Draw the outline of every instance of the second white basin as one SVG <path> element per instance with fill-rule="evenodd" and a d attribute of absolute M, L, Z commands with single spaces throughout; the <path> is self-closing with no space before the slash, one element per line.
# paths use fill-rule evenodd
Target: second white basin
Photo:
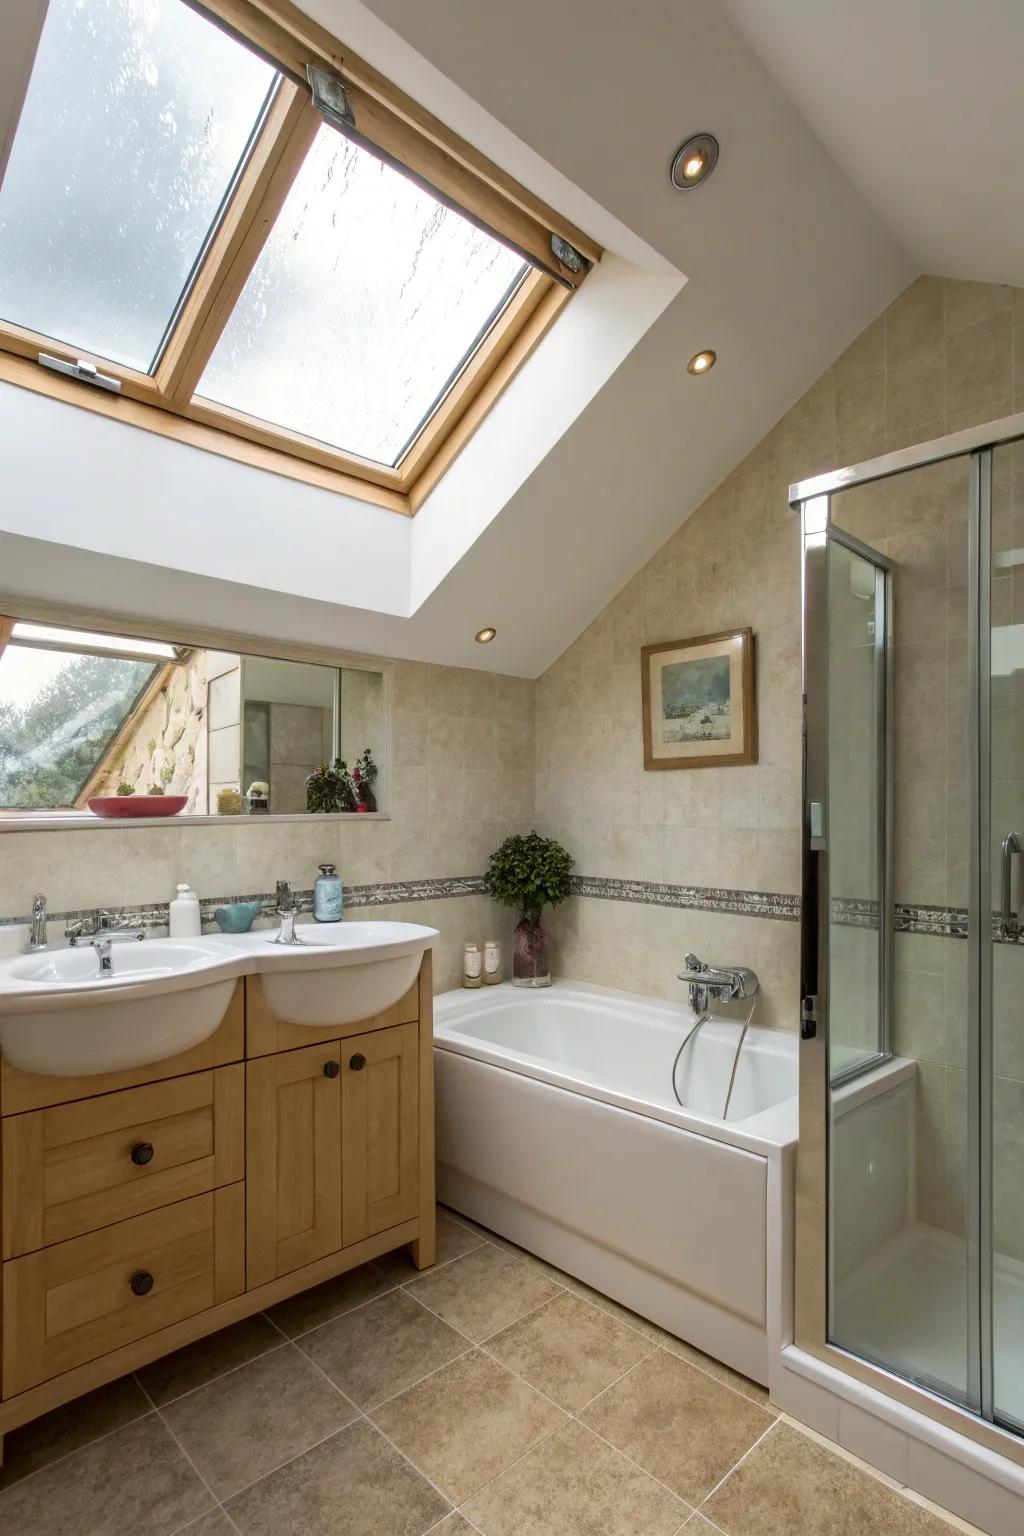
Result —
<path fill-rule="evenodd" d="M 295 930 L 299 942 L 294 946 L 274 944 L 274 934 L 246 934 L 246 948 L 259 946 L 272 964 L 260 965 L 261 983 L 267 1004 L 278 1017 L 293 1023 L 327 1028 L 370 1018 L 387 1010 L 407 992 L 417 977 L 423 953 L 437 936 L 437 931 L 418 924 L 383 922 L 302 923 Z"/>

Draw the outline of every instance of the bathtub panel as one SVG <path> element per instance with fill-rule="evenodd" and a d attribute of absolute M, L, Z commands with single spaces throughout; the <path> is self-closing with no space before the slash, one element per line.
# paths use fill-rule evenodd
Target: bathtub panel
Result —
<path fill-rule="evenodd" d="M 523 1203 L 541 1214 L 764 1328 L 766 1321 L 766 1225 L 767 1161 L 760 1156 L 449 1051 L 435 1051 L 438 1100 L 438 1154 L 441 1165 Z"/>

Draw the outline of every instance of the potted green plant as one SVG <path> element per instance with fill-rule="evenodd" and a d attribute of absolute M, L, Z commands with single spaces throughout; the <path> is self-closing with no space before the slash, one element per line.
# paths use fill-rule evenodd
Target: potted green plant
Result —
<path fill-rule="evenodd" d="M 345 759 L 336 758 L 333 763 L 320 764 L 307 778 L 307 811 L 316 814 L 333 814 L 341 812 L 351 812 L 357 810 L 357 794 Z"/>
<path fill-rule="evenodd" d="M 543 907 L 560 905 L 571 893 L 571 871 L 575 861 L 557 841 L 532 832 L 525 836 L 519 834 L 508 837 L 491 856 L 484 880 L 485 889 L 495 900 L 518 911 L 513 952 L 513 985 L 528 987 L 550 986 L 551 982 L 546 934 L 541 922 Z"/>
<path fill-rule="evenodd" d="M 378 767 L 371 754 L 371 750 L 367 747 L 357 759 L 353 767 L 351 777 L 357 799 L 357 812 L 373 812 L 377 810 L 377 803 L 372 787 L 378 776 Z"/>

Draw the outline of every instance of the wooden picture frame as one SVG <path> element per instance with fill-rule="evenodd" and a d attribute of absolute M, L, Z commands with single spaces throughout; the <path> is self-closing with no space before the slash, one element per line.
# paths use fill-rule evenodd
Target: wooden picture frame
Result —
<path fill-rule="evenodd" d="M 641 673 L 645 770 L 658 770 L 749 765 L 757 762 L 757 738 L 754 633 L 749 626 L 641 648 Z"/>

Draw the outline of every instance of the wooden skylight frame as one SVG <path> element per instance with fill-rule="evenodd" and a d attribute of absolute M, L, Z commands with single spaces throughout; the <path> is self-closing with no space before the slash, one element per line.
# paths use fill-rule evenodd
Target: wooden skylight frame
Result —
<path fill-rule="evenodd" d="M 481 154 L 287 0 L 181 0 L 263 56 L 283 77 L 171 327 L 153 374 L 139 371 L 26 328 L 0 320 L 0 379 L 227 457 L 413 515 L 603 253 L 598 245 Z M 325 117 L 314 107 L 307 79 L 310 66 L 340 76 L 357 124 L 352 138 L 511 247 L 531 264 L 529 271 L 393 468 L 336 449 L 324 443 L 194 395 L 203 373 Z M 80 360 L 120 381 L 116 394 L 39 366 L 40 352 L 73 364 Z M 554 253 L 566 254 L 562 241 L 581 259 L 575 272 Z"/>

